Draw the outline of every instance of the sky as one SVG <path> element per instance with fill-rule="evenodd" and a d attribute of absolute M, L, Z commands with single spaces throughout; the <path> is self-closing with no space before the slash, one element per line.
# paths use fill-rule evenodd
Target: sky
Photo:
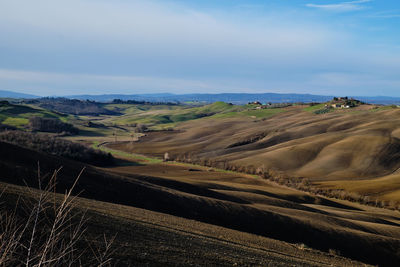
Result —
<path fill-rule="evenodd" d="M 359 0 L 351 1 L 329 0 L 115 0 L 0 0 L 0 89 L 44 96 L 87 94 L 143 94 L 164 92 L 177 94 L 190 93 L 305 93 L 326 95 L 373 96 L 400 96 L 400 0 Z"/>

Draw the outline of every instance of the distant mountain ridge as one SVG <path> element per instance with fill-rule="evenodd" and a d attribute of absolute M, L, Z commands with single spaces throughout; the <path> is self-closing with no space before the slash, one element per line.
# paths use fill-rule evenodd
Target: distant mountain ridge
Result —
<path fill-rule="evenodd" d="M 264 93 L 231 93 L 209 94 L 182 94 L 160 93 L 154 94 L 112 94 L 90 95 L 76 95 L 62 96 L 71 99 L 88 100 L 100 102 L 110 102 L 115 99 L 128 100 L 155 102 L 172 102 L 176 103 L 187 102 L 196 102 L 211 103 L 219 101 L 236 104 L 245 104 L 249 102 L 258 101 L 264 103 L 270 102 L 273 103 L 291 103 L 302 102 L 306 103 L 315 102 L 325 102 L 330 100 L 335 96 L 324 95 L 302 94 L 298 94 Z M 372 104 L 383 104 L 387 105 L 394 104 L 400 104 L 400 97 L 380 96 L 347 96 Z M 4 91 L 0 90 L 0 98 L 39 98 L 39 96 L 8 91 Z"/>
<path fill-rule="evenodd" d="M 177 95 L 173 94 L 148 94 L 126 95 L 119 94 L 101 95 L 84 95 L 68 96 L 66 97 L 81 99 L 87 99 L 97 101 L 112 101 L 113 99 L 145 101 L 154 102 L 188 102 L 193 101 L 210 103 L 220 101 L 236 104 L 243 104 L 254 101 L 278 103 L 287 102 L 324 102 L 330 100 L 334 96 L 326 96 L 306 94 L 288 94 L 266 93 L 253 94 L 243 93 L 223 93 L 219 94 L 181 94 Z"/>
<path fill-rule="evenodd" d="M 0 98 L 25 98 L 27 99 L 38 98 L 41 96 L 38 96 L 30 94 L 20 93 L 11 91 L 1 90 L 0 91 Z"/>

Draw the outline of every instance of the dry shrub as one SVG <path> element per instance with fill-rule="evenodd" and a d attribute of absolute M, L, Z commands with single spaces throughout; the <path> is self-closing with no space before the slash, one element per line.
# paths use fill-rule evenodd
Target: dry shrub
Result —
<path fill-rule="evenodd" d="M 76 197 L 71 194 L 83 171 L 83 169 L 72 186 L 61 198 L 55 194 L 55 187 L 58 170 L 54 172 L 45 188 L 41 188 L 42 182 L 39 169 L 39 193 L 29 188 L 29 193 L 34 198 L 25 197 L 21 204 L 17 203 L 15 209 L 11 212 L 3 207 L 0 211 L 0 266 L 111 266 L 111 261 L 110 254 L 112 253 L 111 246 L 115 237 L 108 239 L 104 236 L 104 244 L 103 248 L 95 247 L 84 239 L 86 231 L 85 224 L 86 220 L 84 212 L 79 212 L 76 208 Z"/>
<path fill-rule="evenodd" d="M 329 249 L 328 252 L 331 256 L 340 256 L 341 255 L 340 251 L 333 249 Z"/>

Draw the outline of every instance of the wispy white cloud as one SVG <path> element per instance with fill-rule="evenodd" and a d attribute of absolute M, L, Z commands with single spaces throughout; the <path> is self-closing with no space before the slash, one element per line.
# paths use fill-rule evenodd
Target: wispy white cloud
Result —
<path fill-rule="evenodd" d="M 213 76 L 234 77 L 252 73 L 282 65 L 293 66 L 293 60 L 301 58 L 308 60 L 310 54 L 323 51 L 328 47 L 334 47 L 348 37 L 331 27 L 302 20 L 289 14 L 271 11 L 256 18 L 247 17 L 241 21 L 242 10 L 236 10 L 234 16 L 222 10 L 211 12 L 191 8 L 184 5 L 172 4 L 168 1 L 142 0 L 131 1 L 81 0 L 58 1 L 48 0 L 22 0 L 0 1 L 0 68 L 16 68 L 17 62 L 25 68 L 24 64 L 29 63 L 28 69 L 61 72 L 69 71 L 74 72 L 166 77 L 170 76 L 196 79 L 202 76 Z"/>
<path fill-rule="evenodd" d="M 342 3 L 330 4 L 315 4 L 309 3 L 311 4 L 306 4 L 307 7 L 320 9 L 329 11 L 342 12 L 354 11 L 361 10 L 366 8 L 365 3 L 371 2 L 374 0 L 356 0 L 358 1 L 340 2 Z"/>
<path fill-rule="evenodd" d="M 272 49 L 286 47 L 295 47 L 299 48 L 315 46 L 326 41 L 333 33 L 314 25 L 300 25 L 291 17 L 292 23 L 278 23 L 279 20 L 284 21 L 283 17 L 270 18 L 266 21 L 250 25 L 246 25 L 214 15 L 180 6 L 163 4 L 162 1 L 86 1 L 72 0 L 66 1 L 37 0 L 33 2 L 28 0 L 17 0 L 0 3 L 0 29 L 13 27 L 17 31 L 13 34 L 18 35 L 18 29 L 23 28 L 25 37 L 27 29 L 34 32 L 48 33 L 74 41 L 85 40 L 95 42 L 99 45 L 107 43 L 108 48 L 117 46 L 119 50 L 123 47 L 136 48 L 154 48 L 158 50 L 175 48 L 181 53 L 185 51 L 184 47 L 199 48 L 219 48 L 224 51 L 228 49 L 247 48 L 257 51 L 261 48 Z"/>
<path fill-rule="evenodd" d="M 400 10 L 395 10 L 385 11 L 377 12 L 368 16 L 370 18 L 382 18 L 387 19 L 400 18 Z"/>

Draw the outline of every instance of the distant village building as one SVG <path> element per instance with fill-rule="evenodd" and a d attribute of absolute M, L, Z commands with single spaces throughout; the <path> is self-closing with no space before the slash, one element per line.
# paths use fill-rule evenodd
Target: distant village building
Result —
<path fill-rule="evenodd" d="M 258 101 L 253 101 L 255 102 L 250 102 L 247 104 L 252 105 L 262 105 L 262 103 Z"/>
<path fill-rule="evenodd" d="M 332 104 L 331 106 L 334 108 L 350 108 L 350 106 L 349 105 L 339 104 Z"/>

